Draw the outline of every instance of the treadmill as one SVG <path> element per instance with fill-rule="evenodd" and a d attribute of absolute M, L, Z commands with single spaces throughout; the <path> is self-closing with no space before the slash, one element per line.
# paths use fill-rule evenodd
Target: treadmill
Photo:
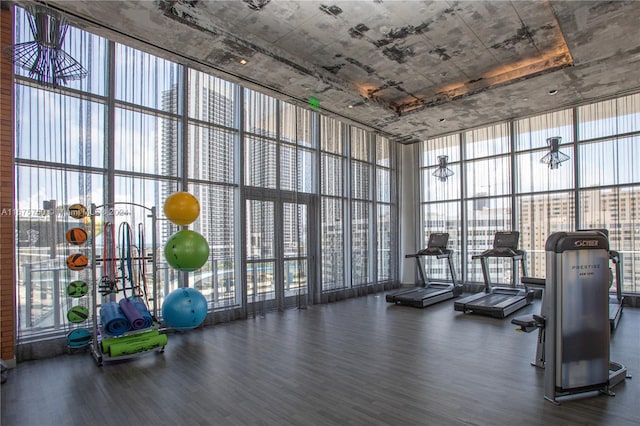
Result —
<path fill-rule="evenodd" d="M 487 250 L 471 258 L 480 260 L 485 284 L 485 291 L 457 300 L 454 305 L 454 310 L 466 313 L 473 313 L 491 316 L 497 318 L 504 318 L 523 307 L 528 305 L 533 301 L 534 291 L 529 289 L 526 285 L 518 286 L 517 281 L 519 280 L 518 263 L 520 263 L 524 277 L 526 274 L 525 251 L 517 249 L 519 238 L 519 232 L 515 231 L 496 232 L 492 249 Z M 488 258 L 511 258 L 513 270 L 512 282 L 511 286 L 493 286 L 490 279 L 488 262 Z"/>
<path fill-rule="evenodd" d="M 422 308 L 439 302 L 457 297 L 462 293 L 462 285 L 458 284 L 455 273 L 452 261 L 453 250 L 447 248 L 449 233 L 432 233 L 429 238 L 428 244 L 427 248 L 419 251 L 418 253 L 406 255 L 405 258 L 415 258 L 419 274 L 421 285 L 412 289 L 404 289 L 386 295 L 386 301 L 395 304 Z M 427 281 L 421 260 L 424 257 L 434 257 L 437 259 L 446 259 L 451 277 L 452 283 L 443 282 Z"/>

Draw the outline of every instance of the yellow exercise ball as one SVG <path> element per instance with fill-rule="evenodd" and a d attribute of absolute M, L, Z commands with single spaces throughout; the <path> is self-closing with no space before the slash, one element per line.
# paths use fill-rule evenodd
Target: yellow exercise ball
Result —
<path fill-rule="evenodd" d="M 176 192 L 171 195 L 165 200 L 164 207 L 164 212 L 167 219 L 177 225 L 181 226 L 188 225 L 195 221 L 198 217 L 200 212 L 200 204 L 196 197 L 187 192 Z"/>

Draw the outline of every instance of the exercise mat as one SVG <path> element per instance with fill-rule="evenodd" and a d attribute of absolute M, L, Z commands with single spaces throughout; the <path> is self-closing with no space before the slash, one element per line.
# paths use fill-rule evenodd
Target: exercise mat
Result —
<path fill-rule="evenodd" d="M 145 327 L 145 322 L 141 315 L 139 311 L 133 303 L 133 302 L 128 299 L 124 298 L 119 301 L 119 305 L 122 312 L 129 321 L 133 330 L 139 330 Z"/>
<path fill-rule="evenodd" d="M 111 345 L 118 343 L 127 342 L 132 342 L 138 340 L 144 340 L 150 337 L 158 336 L 160 334 L 158 330 L 152 330 L 146 332 L 119 337 L 116 337 L 102 340 L 102 353 L 108 353 Z"/>
<path fill-rule="evenodd" d="M 167 344 L 168 338 L 166 334 L 161 334 L 154 336 L 150 336 L 146 339 L 130 340 L 124 340 L 124 341 L 111 344 L 109 348 L 109 353 L 111 357 L 117 357 L 127 355 L 131 355 L 142 352 L 165 346 Z"/>
<path fill-rule="evenodd" d="M 153 324 L 153 318 L 146 305 L 144 301 L 141 297 L 136 296 L 128 298 L 135 306 L 142 317 L 144 319 L 145 323 L 143 328 L 150 328 Z"/>
<path fill-rule="evenodd" d="M 102 306 L 100 311 L 101 323 L 103 327 L 103 332 L 108 335 L 113 336 L 119 336 L 131 329 L 131 324 L 122 312 L 117 302 L 107 302 Z"/>

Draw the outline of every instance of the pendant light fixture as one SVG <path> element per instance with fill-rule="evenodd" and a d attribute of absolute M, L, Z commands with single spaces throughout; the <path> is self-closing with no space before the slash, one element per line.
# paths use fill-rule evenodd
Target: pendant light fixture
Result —
<path fill-rule="evenodd" d="M 559 151 L 559 147 L 562 138 L 559 136 L 555 136 L 547 139 L 547 144 L 549 148 L 549 152 L 545 156 L 541 158 L 540 163 L 548 164 L 550 169 L 556 169 L 560 166 L 562 162 L 569 160 L 570 158 L 569 156 Z"/>
<path fill-rule="evenodd" d="M 28 75 L 42 85 L 50 86 L 55 88 L 72 80 L 82 79 L 88 75 L 87 71 L 81 64 L 62 49 L 63 42 L 68 28 L 68 23 L 65 17 L 54 11 L 39 5 L 33 5 L 27 8 L 29 24 L 34 40 L 13 45 L 6 47 L 3 53 L 16 65 L 28 71 Z"/>
<path fill-rule="evenodd" d="M 452 170 L 447 167 L 448 163 L 448 156 L 444 155 L 440 155 L 442 156 L 438 156 L 438 160 L 439 164 L 437 169 L 431 174 L 436 177 L 437 177 L 440 182 L 446 182 L 448 178 L 454 174 Z"/>

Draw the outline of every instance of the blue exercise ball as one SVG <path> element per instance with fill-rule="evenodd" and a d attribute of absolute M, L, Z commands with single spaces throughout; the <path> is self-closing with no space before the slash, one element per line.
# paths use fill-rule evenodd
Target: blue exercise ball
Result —
<path fill-rule="evenodd" d="M 162 316 L 167 326 L 177 330 L 185 330 L 192 329 L 200 325 L 204 320 L 207 314 L 208 306 L 205 297 L 196 289 L 186 287 L 182 287 L 175 290 L 165 297 L 162 306 Z"/>

